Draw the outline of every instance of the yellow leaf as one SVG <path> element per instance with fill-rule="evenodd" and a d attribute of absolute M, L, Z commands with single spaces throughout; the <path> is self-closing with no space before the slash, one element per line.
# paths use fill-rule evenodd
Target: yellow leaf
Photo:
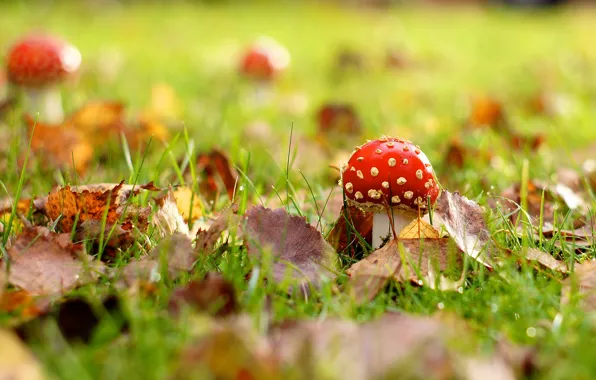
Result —
<path fill-rule="evenodd" d="M 410 223 L 410 224 L 403 228 L 398 237 L 400 239 L 418 239 L 422 238 L 431 239 L 439 239 L 440 237 L 439 232 L 436 230 L 429 224 L 420 218 L 419 217 Z"/>
<path fill-rule="evenodd" d="M 193 193 L 191 189 L 187 187 L 178 187 L 174 192 L 174 196 L 176 200 L 176 205 L 180 214 L 186 218 L 190 217 L 193 221 L 197 219 L 203 215 L 203 206 L 200 199 L 198 195 Z"/>

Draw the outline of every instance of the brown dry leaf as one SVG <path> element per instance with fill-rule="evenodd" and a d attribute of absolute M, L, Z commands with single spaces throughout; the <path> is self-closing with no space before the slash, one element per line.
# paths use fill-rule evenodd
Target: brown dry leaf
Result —
<path fill-rule="evenodd" d="M 482 151 L 465 145 L 458 139 L 454 139 L 449 144 L 445 153 L 445 161 L 452 167 L 459 168 L 463 168 L 465 164 L 472 161 L 486 163 L 490 162 L 492 156 L 491 152 Z"/>
<path fill-rule="evenodd" d="M 332 278 L 335 266 L 336 254 L 333 248 L 326 242 L 321 234 L 302 217 L 291 216 L 283 209 L 272 210 L 259 206 L 254 206 L 245 213 L 246 224 L 243 229 L 244 239 L 250 256 L 261 258 L 265 252 L 270 251 L 273 261 L 273 280 L 279 283 L 288 278 L 298 282 L 303 290 L 310 284 L 316 287 L 326 278 Z"/>
<path fill-rule="evenodd" d="M 343 207 L 333 228 L 327 237 L 327 240 L 336 251 L 341 254 L 345 254 L 347 249 L 350 248 L 349 255 L 353 257 L 356 249 L 360 244 L 360 236 L 370 245 L 372 241 L 373 213 L 363 211 L 356 207 L 348 205 L 347 209 Z"/>
<path fill-rule="evenodd" d="M 238 312 L 239 305 L 236 299 L 236 292 L 233 284 L 223 278 L 220 274 L 214 273 L 208 273 L 204 279 L 192 281 L 184 286 L 175 290 L 168 304 L 168 308 L 171 313 L 178 314 L 181 308 L 185 306 L 190 306 L 199 311 L 206 312 L 218 317 L 228 316 Z"/>
<path fill-rule="evenodd" d="M 211 378 L 225 380 L 272 380 L 284 378 L 279 367 L 274 354 L 270 349 L 268 342 L 265 337 L 258 334 L 245 315 L 230 319 L 226 319 L 209 328 L 208 333 L 183 350 L 175 378 L 184 379 Z"/>
<path fill-rule="evenodd" d="M 566 304 L 570 303 L 572 299 L 577 299 L 580 303 L 585 311 L 590 312 L 596 311 L 596 261 L 590 260 L 580 264 L 576 264 L 572 275 L 565 280 L 562 290 L 562 303 Z"/>
<path fill-rule="evenodd" d="M 20 199 L 17 203 L 16 212 L 23 214 L 27 214 L 31 207 L 32 202 L 31 199 Z M 2 199 L 0 202 L 0 215 L 11 212 L 14 204 L 14 199 Z"/>
<path fill-rule="evenodd" d="M 115 224 L 121 216 L 118 211 L 119 204 L 116 201 L 117 194 L 124 183 L 120 183 L 114 187 L 103 191 L 95 191 L 83 190 L 80 192 L 75 191 L 69 186 L 56 189 L 49 194 L 45 209 L 48 217 L 54 221 L 61 217 L 60 224 L 63 232 L 69 232 L 73 229 L 77 216 L 79 224 L 88 220 L 102 220 L 106 214 L 106 223 Z"/>
<path fill-rule="evenodd" d="M 335 148 L 345 148 L 354 144 L 354 140 L 361 132 L 362 126 L 355 109 L 351 104 L 339 103 L 329 103 L 322 106 L 316 115 L 318 128 L 316 137 L 318 142 L 324 146 L 329 151 Z"/>
<path fill-rule="evenodd" d="M 362 260 L 352 265 L 346 272 L 350 277 L 348 284 L 352 295 L 356 303 L 360 304 L 373 299 L 391 278 L 399 283 L 408 281 L 421 286 L 426 282 L 431 287 L 445 290 L 449 288 L 447 281 L 441 277 L 437 277 L 440 273 L 448 271 L 460 274 L 462 267 L 461 253 L 449 238 L 438 239 L 401 239 L 391 241 Z"/>
<path fill-rule="evenodd" d="M 559 272 L 564 274 L 568 273 L 568 270 L 566 264 L 556 259 L 550 254 L 541 250 L 533 248 L 528 248 L 524 255 L 525 259 L 530 261 L 534 261 L 545 267 L 554 271 Z"/>
<path fill-rule="evenodd" d="M 86 104 L 77 111 L 71 115 L 65 123 L 68 128 L 79 130 L 94 146 L 100 147 L 111 141 L 118 141 L 120 138 L 120 133 L 126 129 L 125 120 L 125 107 L 123 103 L 112 101 L 94 101 Z"/>
<path fill-rule="evenodd" d="M 235 169 L 230 163 L 229 158 L 222 150 L 214 149 L 207 153 L 198 154 L 196 163 L 197 171 L 202 177 L 204 181 L 199 184 L 205 196 L 212 199 L 219 194 L 221 186 L 218 184 L 221 182 L 230 200 L 233 200 L 238 174 Z"/>
<path fill-rule="evenodd" d="M 166 237 L 146 256 L 141 257 L 141 259 L 132 261 L 122 268 L 119 284 L 122 287 L 128 287 L 142 283 L 154 283 L 160 281 L 163 275 L 173 280 L 177 278 L 182 274 L 191 270 L 195 262 L 197 257 L 192 246 L 192 242 L 188 236 L 184 234 L 175 233 Z"/>
<path fill-rule="evenodd" d="M 33 295 L 46 295 L 61 294 L 79 286 L 96 281 L 105 268 L 101 263 L 91 261 L 89 257 L 85 254 L 82 246 L 70 243 L 70 238 L 68 234 L 55 234 L 44 228 L 26 228 L 16 239 L 11 247 L 7 252 L 10 259 L 10 269 L 8 279 L 9 283 L 29 292 Z"/>
<path fill-rule="evenodd" d="M 0 295 L 0 312 L 13 314 L 16 313 L 20 318 L 27 319 L 39 316 L 47 310 L 47 303 L 38 303 L 35 297 L 28 292 L 23 290 L 12 290 Z"/>
<path fill-rule="evenodd" d="M 168 140 L 170 135 L 169 129 L 163 123 L 152 116 L 144 114 L 140 114 L 137 118 L 137 120 L 135 124 L 127 128 L 124 132 L 127 142 L 131 149 L 133 150 L 146 148 L 149 141 L 153 141 L 152 145 L 158 142 L 164 142 Z"/>
<path fill-rule="evenodd" d="M 13 380 L 40 380 L 47 379 L 41 366 L 34 356 L 23 343 L 19 340 L 15 334 L 4 329 L 0 329 L 0 379 Z"/>
<path fill-rule="evenodd" d="M 191 188 L 185 186 L 177 187 L 173 194 L 176 200 L 176 204 L 179 212 L 186 220 L 194 221 L 203 216 L 203 206 L 199 194 L 194 194 Z"/>
<path fill-rule="evenodd" d="M 60 223 L 63 232 L 68 232 L 72 230 L 77 214 L 79 224 L 89 220 L 102 221 L 105 215 L 107 224 L 115 224 L 119 222 L 131 223 L 133 218 L 140 226 L 145 224 L 148 210 L 131 206 L 127 209 L 129 217 L 125 220 L 121 220 L 126 201 L 141 190 L 147 190 L 154 191 L 159 190 L 151 182 L 146 185 L 126 185 L 122 182 L 118 184 L 106 183 L 72 187 L 68 186 L 55 189 L 48 195 L 44 209 L 45 213 L 52 221 L 61 216 Z"/>
<path fill-rule="evenodd" d="M 198 253 L 207 255 L 212 254 L 217 241 L 223 232 L 227 230 L 230 225 L 238 225 L 240 218 L 238 214 L 238 207 L 235 203 L 223 211 L 207 230 L 200 229 L 197 233 L 196 240 L 196 250 Z"/>
<path fill-rule="evenodd" d="M 101 221 L 95 220 L 87 220 L 80 224 L 77 228 L 75 236 L 75 242 L 88 242 L 99 243 L 103 234 L 103 252 L 101 257 L 102 261 L 110 262 L 118 257 L 118 252 L 127 251 L 135 242 L 135 237 L 132 230 L 128 229 L 124 229 L 121 225 L 115 225 L 106 223 L 104 227 Z"/>
<path fill-rule="evenodd" d="M 88 139 L 81 131 L 71 128 L 67 125 L 49 125 L 38 122 L 27 115 L 25 119 L 29 127 L 29 134 L 33 133 L 31 140 L 31 148 L 39 164 L 43 166 L 70 168 L 74 167 L 77 172 L 81 174 L 85 172 L 93 156 L 94 152 L 93 146 Z"/>
<path fill-rule="evenodd" d="M 471 108 L 468 122 L 470 126 L 477 128 L 487 127 L 501 127 L 505 122 L 505 115 L 502 103 L 501 102 L 493 98 L 486 96 L 479 96 L 471 98 Z"/>
<path fill-rule="evenodd" d="M 177 205 L 173 190 L 170 188 L 166 196 L 163 198 L 156 200 L 159 207 L 158 211 L 153 215 L 152 223 L 157 229 L 162 236 L 168 236 L 177 233 L 183 234 L 189 236 L 190 232 L 189 227 L 183 217 L 180 213 Z"/>
<path fill-rule="evenodd" d="M 489 250 L 491 245 L 491 239 L 486 222 L 484 218 L 484 211 L 481 206 L 456 192 L 452 193 L 444 189 L 436 202 L 436 209 L 433 215 L 438 221 L 438 225 L 443 225 L 451 237 L 462 251 L 488 268 L 492 269 L 490 262 Z"/>
<path fill-rule="evenodd" d="M 374 321 L 358 324 L 352 321 L 337 319 L 327 319 L 319 321 L 298 321 L 294 323 L 285 323 L 271 332 L 272 349 L 286 366 L 295 366 L 298 373 L 296 378 L 318 378 L 324 373 L 332 379 L 352 379 L 356 380 L 401 378 L 406 379 L 440 379 L 457 378 L 454 360 L 458 355 L 450 351 L 449 341 L 455 336 L 454 328 L 448 323 L 444 323 L 436 318 L 393 313 L 389 313 Z M 459 330 L 458 338 L 460 341 L 466 337 Z"/>
<path fill-rule="evenodd" d="M 440 235 L 438 231 L 432 226 L 421 218 L 419 217 L 403 228 L 399 234 L 398 239 L 418 239 L 422 238 L 429 239 L 439 239 Z"/>

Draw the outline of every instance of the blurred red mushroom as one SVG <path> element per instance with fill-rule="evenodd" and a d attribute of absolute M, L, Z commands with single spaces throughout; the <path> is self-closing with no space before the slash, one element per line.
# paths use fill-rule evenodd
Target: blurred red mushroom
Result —
<path fill-rule="evenodd" d="M 389 137 L 382 137 L 358 147 L 341 170 L 342 174 L 342 184 L 348 203 L 374 213 L 373 230 L 373 248 L 378 248 L 386 237 L 390 235 L 392 223 L 397 234 L 420 214 L 426 213 L 429 203 L 433 205 L 439 195 L 440 190 L 429 160 L 419 147 L 404 139 Z M 389 218 L 390 213 L 393 223 Z"/>
<path fill-rule="evenodd" d="M 260 81 L 271 81 L 289 65 L 290 59 L 289 52 L 281 45 L 272 39 L 268 38 L 260 38 L 247 50 L 241 60 L 240 71 L 242 75 L 253 80 Z"/>
<path fill-rule="evenodd" d="M 62 40 L 55 37 L 44 35 L 29 35 L 17 42 L 9 51 L 7 57 L 7 75 L 9 83 L 16 88 L 21 89 L 25 97 L 25 108 L 28 113 L 35 115 L 39 112 L 41 121 L 52 124 L 60 124 L 64 118 L 61 95 L 56 85 L 77 71 L 81 63 L 81 54 L 77 48 Z"/>

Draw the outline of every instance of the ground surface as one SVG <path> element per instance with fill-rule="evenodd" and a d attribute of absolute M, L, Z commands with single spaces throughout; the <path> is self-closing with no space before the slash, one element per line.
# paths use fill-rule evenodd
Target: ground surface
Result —
<path fill-rule="evenodd" d="M 17 36 L 36 29 L 63 35 L 82 50 L 85 67 L 79 82 L 65 86 L 65 103 L 69 113 L 93 99 L 111 99 L 125 102 L 131 115 L 148 107 L 153 86 L 166 83 L 175 93 L 180 107 L 172 123 L 171 154 L 164 154 L 164 143 L 155 141 L 147 156 L 115 149 L 107 158 L 93 160 L 85 176 L 78 178 L 67 168 L 64 172 L 24 173 L 24 196 L 46 195 L 56 184 L 132 181 L 154 182 L 159 188 L 177 183 L 175 160 L 190 150 L 188 141 L 193 141 L 195 153 L 216 146 L 226 151 L 233 163 L 247 172 L 241 209 L 255 202 L 255 192 L 275 201 L 270 185 L 276 185 L 285 199 L 286 159 L 293 129 L 291 182 L 297 194 L 309 187 L 296 168 L 302 169 L 315 196 L 323 201 L 333 186 L 327 165 L 334 164 L 335 150 L 315 152 L 316 110 L 327 100 L 353 103 L 365 129 L 355 143 L 384 134 L 401 135 L 419 144 L 431 160 L 443 186 L 486 205 L 505 189 L 525 178 L 553 181 L 558 170 L 566 166 L 578 170 L 584 159 L 590 158 L 596 137 L 596 53 L 593 40 L 596 14 L 591 10 L 568 10 L 555 13 L 517 13 L 496 9 L 401 9 L 386 11 L 338 9 L 321 6 L 227 7 L 196 7 L 188 5 L 141 5 L 107 8 L 80 6 L 40 8 L 4 3 L 0 6 L 0 51 L 4 51 Z M 189 340 L 189 327 L 174 322 L 165 309 L 172 289 L 189 278 L 202 278 L 207 271 L 219 271 L 237 287 L 241 308 L 256 318 L 270 311 L 273 319 L 337 316 L 365 321 L 391 310 L 427 315 L 443 309 L 469 321 L 476 335 L 488 347 L 503 337 L 516 343 L 537 347 L 538 375 L 550 378 L 591 378 L 596 371 L 593 359 L 594 331 L 590 317 L 578 303 L 562 305 L 560 299 L 563 276 L 528 265 L 507 265 L 494 273 L 473 270 L 461 292 L 440 292 L 424 288 L 392 286 L 363 307 L 333 295 L 332 284 L 314 298 L 288 297 L 272 285 L 258 286 L 244 280 L 249 270 L 244 250 L 230 243 L 227 254 L 201 264 L 181 280 L 159 284 L 153 297 L 135 298 L 129 306 L 129 341 L 121 342 L 99 336 L 91 344 L 67 346 L 61 339 L 33 342 L 31 346 L 49 372 L 60 378 L 162 378 L 173 370 L 176 355 Z M 277 84 L 272 104 L 258 107 L 250 104 L 251 85 L 237 78 L 236 58 L 245 45 L 261 35 L 270 35 L 288 48 L 292 57 L 291 66 Z M 539 149 L 512 150 L 499 133 L 486 128 L 463 129 L 468 119 L 470 98 L 485 96 L 502 100 L 511 127 L 524 136 L 542 134 L 546 140 Z M 596 247 L 589 248 L 579 257 L 570 248 L 559 252 L 548 242 L 536 243 L 501 233 L 508 228 L 495 213 L 489 223 L 494 239 L 515 251 L 531 245 L 549 251 L 568 264 L 594 256 Z M 14 164 L 23 140 L 8 143 L 7 168 L 1 179 L 8 195 L 15 196 L 21 174 Z M 366 70 L 338 74 L 334 65 L 336 54 L 345 47 L 364 55 Z M 555 117 L 528 111 L 528 101 L 539 94 L 558 98 L 560 109 Z M 383 68 L 386 49 L 395 48 L 406 53 L 412 61 L 408 68 L 395 71 Z M 460 166 L 444 157 L 453 138 L 460 140 L 471 157 Z M 246 132 L 245 127 L 255 121 L 267 122 L 272 129 L 260 141 L 256 132 Z M 103 284 L 83 287 L 75 292 L 91 298 L 109 291 Z M 23 126 L 18 116 L 7 117 L 6 125 L 16 136 Z M 298 208 L 313 213 L 308 196 L 296 196 Z M 322 232 L 328 232 L 338 214 L 324 217 Z M 469 152 L 476 149 L 494 156 L 488 162 Z M 225 196 L 216 201 L 216 212 L 228 202 Z M 349 260 L 343 260 L 342 280 Z M 595 197 L 587 197 L 593 208 Z"/>

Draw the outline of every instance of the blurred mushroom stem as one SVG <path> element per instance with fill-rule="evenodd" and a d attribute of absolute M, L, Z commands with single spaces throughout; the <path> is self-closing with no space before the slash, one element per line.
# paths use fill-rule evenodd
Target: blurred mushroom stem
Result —
<path fill-rule="evenodd" d="M 384 211 L 382 212 L 375 212 L 373 216 L 373 227 L 372 248 L 377 249 L 382 245 L 383 241 L 387 239 L 391 240 L 394 236 L 391 227 L 391 222 L 389 218 L 388 212 Z M 397 237 L 401 231 L 417 217 L 416 213 L 395 208 L 391 208 L 392 217 L 395 234 Z"/>
<path fill-rule="evenodd" d="M 64 114 L 62 104 L 62 98 L 59 90 L 53 87 L 49 88 L 25 89 L 25 108 L 28 114 L 32 116 L 36 120 L 43 121 L 44 123 L 58 125 L 62 123 L 64 119 Z"/>

